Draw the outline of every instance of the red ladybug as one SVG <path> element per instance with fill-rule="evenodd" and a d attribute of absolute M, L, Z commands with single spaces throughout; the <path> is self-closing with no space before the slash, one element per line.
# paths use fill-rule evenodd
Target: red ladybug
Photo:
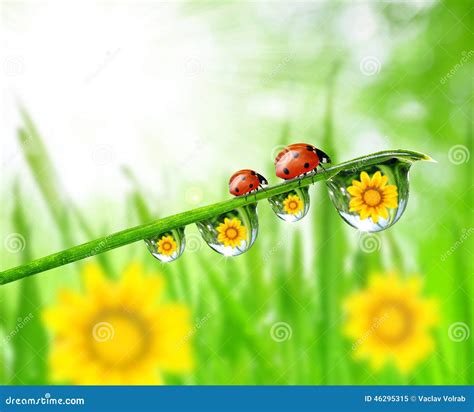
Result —
<path fill-rule="evenodd" d="M 232 195 L 238 196 L 246 194 L 258 189 L 262 184 L 268 185 L 267 180 L 260 174 L 252 170 L 248 169 L 243 169 L 245 170 L 240 170 L 233 174 L 229 180 L 229 190 Z"/>
<path fill-rule="evenodd" d="M 276 175 L 283 179 L 290 179 L 305 174 L 314 170 L 323 163 L 331 163 L 329 156 L 324 152 L 309 144 L 301 143 L 292 144 L 284 148 L 277 156 L 275 160 Z"/>

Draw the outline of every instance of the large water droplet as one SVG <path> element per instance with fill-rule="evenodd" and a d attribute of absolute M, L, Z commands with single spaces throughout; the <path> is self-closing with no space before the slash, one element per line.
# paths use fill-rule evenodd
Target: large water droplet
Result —
<path fill-rule="evenodd" d="M 295 222 L 301 220 L 306 215 L 309 210 L 310 202 L 308 187 L 304 187 L 300 188 L 297 188 L 288 192 L 269 198 L 268 200 L 273 210 L 278 217 L 288 222 Z"/>
<path fill-rule="evenodd" d="M 145 240 L 148 249 L 155 258 L 163 262 L 170 262 L 175 260 L 183 254 L 185 247 L 185 241 L 184 228 L 180 228 L 166 232 Z"/>
<path fill-rule="evenodd" d="M 382 231 L 397 222 L 403 213 L 407 205 L 409 190 L 408 173 L 412 162 L 394 158 L 379 164 L 359 169 L 352 169 L 341 172 L 327 181 L 330 197 L 334 205 L 343 219 L 352 226 L 363 231 L 372 232 Z"/>
<path fill-rule="evenodd" d="M 208 245 L 217 252 L 226 256 L 236 256 L 242 254 L 252 246 L 256 239 L 258 232 L 258 221 L 255 204 L 242 207 L 231 211 L 214 218 L 203 221 L 197 223 L 197 226 L 203 238 Z"/>

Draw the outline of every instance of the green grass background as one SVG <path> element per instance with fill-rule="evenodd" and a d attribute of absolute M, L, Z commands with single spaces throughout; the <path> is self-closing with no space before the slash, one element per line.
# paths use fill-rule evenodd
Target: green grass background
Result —
<path fill-rule="evenodd" d="M 330 202 L 324 183 L 310 189 L 312 201 L 310 212 L 300 223 L 288 224 L 277 219 L 265 201 L 258 205 L 260 231 L 256 244 L 241 257 L 223 258 L 200 242 L 196 227 L 187 228 L 188 243 L 194 245 L 176 262 L 163 266 L 149 255 L 144 244 L 138 243 L 94 257 L 115 278 L 129 261 L 141 260 L 149 269 L 158 269 L 167 279 L 167 299 L 188 304 L 196 323 L 205 318 L 192 339 L 197 368 L 188 376 L 166 376 L 167 383 L 192 384 L 474 384 L 473 353 L 472 158 L 460 163 L 449 160 L 454 145 L 462 145 L 464 154 L 472 155 L 472 28 L 473 16 L 470 2 L 445 1 L 417 10 L 413 3 L 372 3 L 392 34 L 406 37 L 374 76 L 354 78 L 347 70 L 347 50 L 337 34 L 334 17 L 344 12 L 347 2 L 322 3 L 316 13 L 307 15 L 306 41 L 291 49 L 291 56 L 278 51 L 247 65 L 249 87 L 261 91 L 283 92 L 296 105 L 293 114 L 274 121 L 245 120 L 241 136 L 261 134 L 261 172 L 268 177 L 274 173 L 269 151 L 276 146 L 297 140 L 316 143 L 339 162 L 348 144 L 359 154 L 390 148 L 403 148 L 422 151 L 436 159 L 438 164 L 415 164 L 410 173 L 410 199 L 404 217 L 392 228 L 375 236 L 381 247 L 370 254 L 361 248 L 359 233 L 343 223 Z M 65 196 L 60 177 L 46 149 L 49 136 L 40 134 L 41 118 L 31 119 L 24 110 L 18 136 L 24 158 L 24 174 L 2 179 L 1 234 L 20 233 L 26 240 L 26 247 L 19 254 L 1 248 L 2 270 L 107 233 L 188 208 L 183 199 L 193 177 L 175 176 L 166 207 L 135 179 L 133 167 L 123 172 L 131 186 L 127 198 L 116 198 L 110 193 L 110 204 L 94 204 L 80 210 Z M 425 279 L 423 294 L 440 301 L 441 323 L 434 331 L 437 349 L 411 373 L 404 376 L 390 366 L 375 374 L 367 364 L 353 361 L 351 343 L 341 333 L 344 316 L 341 303 L 350 292 L 364 285 L 370 272 L 396 270 L 403 274 L 418 273 Z M 50 340 L 39 318 L 42 308 L 54 301 L 60 287 L 79 288 L 81 261 L 0 288 L 0 332 L 3 341 L 0 356 L 0 382 L 4 384 L 48 383 L 47 354 Z M 237 4 L 192 2 L 182 4 L 183 16 L 194 16 L 217 30 L 223 42 L 237 41 L 226 35 L 234 18 L 239 22 L 253 15 L 256 27 L 260 18 L 252 13 L 252 3 Z M 352 126 L 359 121 L 370 122 L 387 137 L 373 147 L 363 138 L 353 141 Z M 205 204 L 227 197 L 227 176 L 234 170 L 223 170 L 212 176 L 213 186 L 221 185 L 217 191 L 202 183 Z M 272 46 L 287 41 L 290 34 L 263 26 L 257 32 Z M 286 322 L 292 329 L 291 339 L 278 343 L 270 337 L 270 329 L 277 322 Z M 448 337 L 448 328 L 457 321 L 467 324 L 472 336 L 458 343 Z M 6 341 L 21 319 L 31 313 L 34 317 L 17 333 Z M 311 39 L 322 45 L 312 50 Z M 325 23 L 311 26 L 311 19 Z"/>

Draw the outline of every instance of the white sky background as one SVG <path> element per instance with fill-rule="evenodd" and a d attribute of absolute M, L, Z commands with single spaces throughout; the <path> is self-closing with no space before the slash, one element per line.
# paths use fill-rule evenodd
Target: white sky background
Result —
<path fill-rule="evenodd" d="M 275 134 L 287 119 L 298 118 L 308 102 L 302 101 L 301 106 L 289 105 L 288 93 L 299 93 L 288 86 L 282 90 L 258 91 L 248 79 L 255 73 L 264 78 L 285 69 L 285 56 L 298 48 L 319 49 L 318 38 L 310 42 L 302 41 L 305 24 L 297 24 L 297 31 L 288 31 L 288 43 L 268 48 L 258 19 L 266 21 L 275 32 L 286 29 L 290 17 L 298 12 L 304 17 L 307 8 L 317 20 L 314 2 L 294 4 L 265 2 L 260 4 L 246 3 L 236 6 L 236 22 L 230 21 L 226 13 L 221 34 L 228 39 L 228 48 L 208 21 L 218 21 L 219 10 L 184 18 L 179 2 L 139 2 L 58 1 L 54 2 L 3 2 L 1 18 L 1 107 L 2 193 L 14 176 L 28 174 L 16 141 L 16 130 L 20 123 L 18 108 L 20 102 L 27 108 L 40 130 L 62 180 L 72 198 L 82 207 L 99 197 L 121 199 L 130 188 L 119 167 L 126 164 L 134 171 L 141 183 L 157 196 L 169 195 L 175 202 L 180 200 L 172 184 L 180 191 L 185 182 L 192 182 L 193 187 L 214 186 L 218 194 L 227 181 L 221 177 L 243 167 L 258 168 L 263 162 L 267 165 L 273 151 L 268 125 L 274 124 Z M 390 40 L 377 16 L 365 3 L 359 3 L 349 8 L 333 21 L 340 34 L 339 40 L 350 45 L 353 61 L 349 77 L 356 84 L 372 80 L 360 73 L 360 58 L 374 54 L 382 65 L 389 52 Z M 367 140 L 362 152 L 384 148 L 386 138 L 368 125 L 357 131 Z M 243 25 L 238 16 L 239 7 L 255 9 L 255 20 Z M 276 56 L 279 63 L 268 74 L 262 73 L 263 62 Z M 320 105 L 311 110 L 323 112 L 324 96 L 317 96 L 313 103 Z M 274 145 L 278 144 L 278 135 L 274 135 Z"/>
<path fill-rule="evenodd" d="M 190 173 L 198 179 L 205 170 L 199 170 L 193 152 L 197 143 L 206 139 L 200 131 L 197 107 L 203 103 L 201 85 L 205 80 L 201 61 L 211 65 L 217 51 L 213 41 L 203 26 L 190 21 L 180 25 L 174 4 L 158 4 L 153 7 L 135 6 L 125 3 L 111 6 L 104 3 L 56 2 L 36 4 L 4 4 L 2 12 L 2 92 L 2 143 L 3 159 L 9 160 L 6 175 L 22 173 L 25 167 L 18 153 L 15 131 L 19 123 L 18 102 L 22 102 L 32 115 L 42 133 L 63 181 L 70 189 L 70 195 L 78 201 L 105 191 L 117 194 L 124 190 L 125 180 L 119 170 L 119 165 L 128 164 L 148 184 L 159 182 L 162 170 L 177 167 L 177 159 L 185 156 Z"/>

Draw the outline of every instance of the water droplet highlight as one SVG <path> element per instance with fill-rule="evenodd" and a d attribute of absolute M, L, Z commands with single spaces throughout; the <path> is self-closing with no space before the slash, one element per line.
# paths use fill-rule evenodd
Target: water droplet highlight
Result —
<path fill-rule="evenodd" d="M 154 257 L 162 262 L 168 263 L 173 261 L 180 257 L 184 251 L 185 247 L 185 241 L 184 228 L 180 228 L 166 232 L 145 240 L 148 249 Z"/>
<path fill-rule="evenodd" d="M 362 170 L 355 168 L 341 172 L 327 181 L 330 197 L 340 216 L 350 225 L 360 230 L 368 232 L 376 232 L 384 230 L 396 223 L 402 215 L 407 205 L 409 190 L 408 173 L 412 162 L 395 158 L 379 164 L 366 167 Z"/>
<path fill-rule="evenodd" d="M 247 251 L 253 244 L 257 238 L 258 230 L 258 219 L 255 204 L 242 207 L 231 211 L 214 218 L 196 223 L 200 233 L 204 240 L 212 249 L 225 256 L 237 256 Z"/>
<path fill-rule="evenodd" d="M 287 222 L 295 222 L 300 220 L 308 213 L 310 204 L 309 189 L 308 187 L 304 187 L 300 188 L 297 188 L 288 192 L 269 198 L 268 200 L 273 210 L 278 217 Z"/>

